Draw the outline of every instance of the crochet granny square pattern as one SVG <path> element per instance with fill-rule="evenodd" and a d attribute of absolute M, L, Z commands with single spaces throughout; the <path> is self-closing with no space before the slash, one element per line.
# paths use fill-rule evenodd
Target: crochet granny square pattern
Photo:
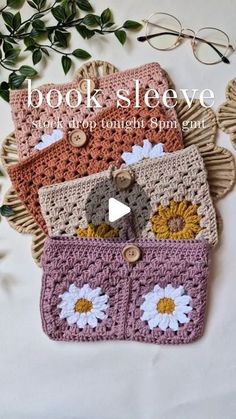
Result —
<path fill-rule="evenodd" d="M 86 177 L 39 189 L 39 196 L 42 213 L 47 225 L 48 231 L 50 236 L 77 235 L 84 237 L 96 237 L 95 229 L 99 228 L 101 234 L 96 236 L 107 237 L 101 233 L 104 222 L 108 225 L 108 200 L 112 197 L 128 205 L 131 209 L 133 217 L 135 234 L 137 238 L 164 239 L 204 239 L 215 246 L 218 241 L 216 215 L 209 191 L 207 180 L 207 175 L 202 158 L 196 146 L 193 145 L 185 149 L 154 159 L 145 159 L 136 164 L 123 167 L 117 171 L 112 169 Z M 133 184 L 126 190 L 118 190 L 115 175 L 120 172 L 128 173 L 133 180 Z M 103 230 L 106 235 L 109 231 L 110 237 L 115 237 L 111 230 L 120 232 L 116 235 L 123 239 L 128 237 L 122 219 Z"/>
<path fill-rule="evenodd" d="M 15 133 L 17 141 L 18 153 L 20 159 L 28 157 L 37 150 L 35 148 L 40 143 L 42 138 L 46 135 L 51 135 L 54 129 L 50 127 L 59 128 L 62 124 L 64 135 L 68 132 L 70 121 L 74 120 L 78 123 L 92 119 L 101 109 L 96 107 L 93 101 L 90 108 L 86 108 L 86 95 L 82 94 L 82 101 L 80 105 L 76 106 L 78 101 L 76 90 L 81 90 L 80 86 L 83 79 L 76 77 L 73 82 L 64 84 L 50 84 L 42 86 L 38 89 L 41 93 L 43 98 L 42 103 L 39 107 L 28 106 L 28 89 L 11 91 L 10 101 L 12 112 L 12 116 L 15 127 Z M 131 92 L 134 87 L 135 80 L 139 80 L 140 88 L 147 89 L 154 89 L 158 91 L 161 100 L 164 91 L 169 88 L 167 79 L 164 72 L 158 63 L 150 63 L 137 68 L 115 73 L 101 78 L 93 79 L 94 87 L 101 90 L 96 96 L 97 101 L 104 107 L 109 107 L 114 106 L 116 99 L 116 93 L 118 89 L 127 89 Z M 175 110 L 165 108 L 166 119 L 172 121 L 176 124 L 176 131 L 181 138 L 181 130 Z M 36 106 L 38 102 L 38 91 L 32 91 L 32 103 Z M 58 99 L 57 90 L 62 94 L 62 101 L 60 106 L 56 106 Z M 66 93 L 71 91 L 70 98 L 70 107 L 66 102 Z M 52 89 L 50 96 L 51 108 L 47 103 L 46 98 Z"/>
<path fill-rule="evenodd" d="M 131 151 L 133 145 L 142 145 L 144 139 L 148 138 L 152 143 L 163 143 L 165 152 L 170 152 L 183 148 L 182 139 L 178 132 L 175 128 L 167 128 L 160 130 L 158 126 L 153 128 L 151 125 L 152 118 L 156 118 L 160 121 L 166 121 L 166 116 L 161 105 L 153 109 L 146 106 L 143 101 L 141 108 L 137 108 L 133 107 L 120 109 L 115 107 L 100 112 L 96 119 L 96 128 L 91 131 L 88 129 L 81 132 L 83 136 L 79 140 L 85 140 L 84 146 L 78 146 L 77 141 L 77 134 L 76 130 L 72 131 L 71 136 L 67 136 L 41 151 L 39 151 L 33 155 L 17 164 L 9 167 L 8 172 L 14 188 L 18 195 L 29 211 L 34 217 L 36 222 L 47 232 L 45 224 L 40 211 L 38 197 L 38 189 L 43 186 L 54 184 L 93 174 L 107 169 L 112 162 L 118 167 L 122 164 L 122 153 Z M 106 128 L 103 127 L 103 121 L 109 120 L 114 121 L 118 124 L 124 120 L 130 120 L 135 117 L 138 120 L 142 120 L 143 125 L 136 129 L 126 130 L 118 125 L 116 127 Z M 73 131 L 76 134 L 75 139 L 73 136 Z"/>
<path fill-rule="evenodd" d="M 192 342 L 201 336 L 204 328 L 207 288 L 209 245 L 203 241 L 151 241 L 141 240 L 130 242 L 68 238 L 48 238 L 45 243 L 44 252 L 42 260 L 43 272 L 41 296 L 41 313 L 43 330 L 52 340 L 77 341 L 118 340 L 130 340 L 160 344 L 176 344 Z M 134 264 L 127 261 L 134 254 L 139 255 Z"/>

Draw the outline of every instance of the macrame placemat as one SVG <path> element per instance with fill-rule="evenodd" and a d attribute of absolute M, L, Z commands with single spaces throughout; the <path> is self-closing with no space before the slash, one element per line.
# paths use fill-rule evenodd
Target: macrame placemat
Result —
<path fill-rule="evenodd" d="M 193 144 L 197 145 L 202 156 L 208 172 L 208 180 L 210 187 L 212 197 L 215 201 L 224 197 L 233 187 L 235 180 L 235 168 L 233 156 L 227 149 L 216 146 L 217 123 L 215 114 L 213 110 L 202 107 L 198 100 L 195 100 L 189 110 L 185 100 L 179 100 L 177 105 L 176 110 L 180 124 L 183 125 L 184 121 L 188 121 L 188 129 L 183 132 L 183 140 L 186 148 Z M 39 266 L 44 243 L 46 236 L 36 224 L 33 218 L 23 204 L 18 198 L 13 188 L 10 188 L 4 198 L 4 204 L 12 206 L 15 214 L 7 219 L 11 227 L 21 233 L 31 234 L 33 236 L 32 247 L 32 257 Z M 114 73 L 119 70 L 111 64 L 103 61 L 91 61 L 80 68 L 77 72 L 83 77 L 99 77 Z M 19 161 L 17 153 L 16 141 L 14 131 L 4 139 L 0 153 L 2 163 L 5 168 Z"/>
<path fill-rule="evenodd" d="M 229 82 L 226 88 L 226 100 L 219 108 L 217 112 L 217 119 L 219 127 L 226 133 L 229 134 L 234 148 L 236 149 L 236 78 Z"/>

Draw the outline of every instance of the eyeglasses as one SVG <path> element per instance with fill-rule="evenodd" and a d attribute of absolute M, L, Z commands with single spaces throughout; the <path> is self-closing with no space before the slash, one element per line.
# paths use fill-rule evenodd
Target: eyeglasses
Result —
<path fill-rule="evenodd" d="M 230 42 L 228 35 L 223 31 L 213 27 L 206 27 L 202 28 L 197 32 L 188 28 L 183 28 L 181 23 L 175 16 L 165 13 L 158 12 L 153 14 L 147 19 L 143 20 L 145 24 L 146 35 L 137 38 L 138 41 L 143 42 L 147 41 L 151 46 L 157 50 L 164 51 L 172 50 L 181 44 L 184 39 L 190 39 L 194 57 L 200 62 L 207 65 L 212 65 L 222 62 L 229 64 L 230 62 L 227 56 L 234 51 L 234 49 Z"/>

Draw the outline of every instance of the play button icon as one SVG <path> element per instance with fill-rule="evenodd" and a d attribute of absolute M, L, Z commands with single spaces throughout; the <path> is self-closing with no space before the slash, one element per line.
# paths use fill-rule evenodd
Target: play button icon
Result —
<path fill-rule="evenodd" d="M 118 180 L 114 181 L 114 178 L 110 176 L 110 173 L 105 172 L 103 173 L 94 175 L 90 181 L 87 181 L 85 192 L 86 199 L 82 206 L 85 212 L 85 217 L 87 224 L 92 224 L 96 226 L 100 225 L 103 223 L 110 224 L 115 229 L 119 230 L 119 237 L 123 239 L 127 238 L 127 222 L 130 227 L 132 219 L 132 227 L 134 234 L 138 237 L 142 237 L 142 232 L 146 227 L 150 217 L 151 208 L 150 203 L 150 199 L 142 185 L 139 184 L 143 182 L 147 183 L 145 179 L 141 181 L 137 177 L 128 188 L 123 188 L 123 184 L 129 180 L 129 178 L 124 176 L 124 180 L 119 178 L 119 189 L 117 186 Z M 87 189 L 89 189 L 89 193 L 87 195 Z"/>
<path fill-rule="evenodd" d="M 118 220 L 131 212 L 131 211 L 130 207 L 126 205 L 114 198 L 110 198 L 109 201 L 108 205 L 109 213 L 109 220 L 110 222 L 114 222 Z"/>

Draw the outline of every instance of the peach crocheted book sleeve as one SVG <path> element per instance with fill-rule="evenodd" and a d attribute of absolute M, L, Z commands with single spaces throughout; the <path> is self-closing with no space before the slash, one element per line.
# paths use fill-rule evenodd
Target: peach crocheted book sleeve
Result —
<path fill-rule="evenodd" d="M 43 100 L 42 105 L 37 108 L 28 105 L 28 89 L 11 91 L 10 100 L 13 121 L 15 126 L 15 135 L 17 140 L 18 154 L 20 160 L 29 156 L 35 152 L 35 147 L 40 141 L 43 134 L 51 134 L 54 128 L 61 128 L 58 124 L 62 124 L 64 134 L 67 134 L 70 121 L 75 121 L 79 123 L 85 120 L 93 119 L 96 113 L 100 112 L 102 108 L 96 108 L 93 102 L 90 108 L 86 108 L 86 95 L 82 95 L 82 101 L 80 105 L 76 106 L 78 99 L 75 91 L 80 89 L 80 83 L 81 79 L 77 75 L 71 83 L 61 84 L 50 84 L 38 87 L 43 96 Z M 158 63 L 150 63 L 137 68 L 115 73 L 98 79 L 93 79 L 96 88 L 102 90 L 96 96 L 96 98 L 103 108 L 113 106 L 116 101 L 118 89 L 127 89 L 131 92 L 134 88 L 134 80 L 139 80 L 140 88 L 147 89 L 156 89 L 160 96 L 160 101 L 165 90 L 169 88 L 167 79 L 163 71 Z M 51 89 L 55 89 L 59 90 L 62 96 L 62 102 L 60 106 L 52 108 L 47 104 L 46 97 Z M 174 123 L 179 136 L 181 136 L 181 129 L 174 109 L 165 108 L 166 118 Z M 50 94 L 51 100 L 51 105 L 54 106 L 58 99 L 58 95 L 55 91 Z M 38 94 L 36 91 L 32 93 L 32 103 L 38 103 Z M 71 108 L 66 102 L 66 93 L 71 89 L 70 100 Z"/>
<path fill-rule="evenodd" d="M 152 117 L 165 123 L 167 117 L 161 105 L 154 109 L 147 107 L 143 102 L 140 109 L 132 106 L 128 108 L 115 108 L 106 109 L 99 113 L 95 119 L 96 127 L 91 133 L 88 128 L 85 132 L 87 140 L 83 147 L 74 147 L 70 141 L 70 136 L 66 136 L 61 140 L 15 165 L 10 166 L 8 170 L 12 183 L 19 197 L 26 206 L 37 222 L 46 233 L 47 231 L 45 222 L 41 214 L 38 197 L 38 189 L 45 186 L 93 174 L 107 169 L 112 162 L 119 168 L 122 163 L 121 156 L 123 152 L 130 152 L 134 144 L 142 145 L 144 139 L 148 139 L 154 143 L 162 143 L 166 152 L 170 152 L 184 148 L 183 147 L 182 139 L 178 131 L 174 128 L 166 128 L 160 131 L 159 126 L 151 128 Z M 115 121 L 116 125 L 125 121 L 134 119 L 141 122 L 139 127 L 131 130 L 126 130 L 121 127 L 103 128 L 104 121 Z"/>
<path fill-rule="evenodd" d="M 124 240 L 127 236 L 127 227 L 122 218 L 114 223 L 109 223 L 109 198 L 114 198 L 127 204 L 132 212 L 135 237 L 149 239 L 172 239 L 176 240 L 187 239 L 207 240 L 211 245 L 215 245 L 218 239 L 216 217 L 215 211 L 210 195 L 207 179 L 207 175 L 202 158 L 196 146 L 193 145 L 182 150 L 153 159 L 145 159 L 136 164 L 122 167 L 122 171 L 126 170 L 134 180 L 133 184 L 126 190 L 118 190 L 113 174 L 118 172 L 110 168 L 106 171 L 82 178 L 39 189 L 39 197 L 42 213 L 47 225 L 49 236 L 82 236 L 91 237 L 91 227 L 100 225 L 100 232 L 104 223 L 117 230 L 120 238 Z"/>

